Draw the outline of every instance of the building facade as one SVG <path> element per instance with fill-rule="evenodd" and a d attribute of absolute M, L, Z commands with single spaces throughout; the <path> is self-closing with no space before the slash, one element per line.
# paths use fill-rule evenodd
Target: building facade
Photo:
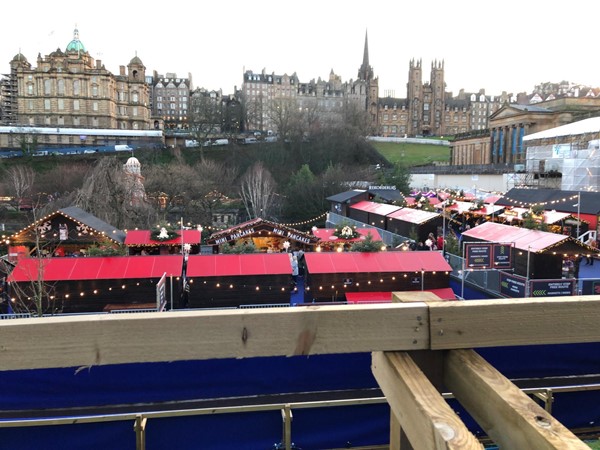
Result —
<path fill-rule="evenodd" d="M 106 69 L 101 60 L 94 60 L 79 39 L 79 31 L 75 29 L 73 39 L 63 52 L 60 48 L 44 57 L 38 55 L 35 67 L 19 52 L 10 63 L 10 73 L 5 76 L 0 84 L 2 91 L 2 114 L 0 121 L 5 124 L 28 126 L 69 127 L 141 130 L 150 128 L 149 93 L 145 78 L 145 66 L 137 55 L 133 57 L 127 66 L 120 66 L 119 73 L 115 75 Z"/>
<path fill-rule="evenodd" d="M 160 121 L 154 123 L 163 123 L 165 129 L 188 129 L 188 117 L 190 105 L 190 94 L 193 89 L 192 76 L 190 73 L 187 78 L 180 78 L 174 73 L 167 73 L 166 76 L 160 75 L 155 70 L 152 76 L 147 78 L 147 83 L 149 86 L 149 96 L 153 121 Z"/>

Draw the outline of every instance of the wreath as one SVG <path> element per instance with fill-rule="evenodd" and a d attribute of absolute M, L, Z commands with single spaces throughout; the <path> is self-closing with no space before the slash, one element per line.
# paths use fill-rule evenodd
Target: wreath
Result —
<path fill-rule="evenodd" d="M 339 238 L 348 240 L 352 239 L 356 239 L 360 237 L 360 233 L 359 233 L 353 228 L 347 225 L 343 226 L 337 227 L 333 235 Z"/>
<path fill-rule="evenodd" d="M 164 227 L 163 227 L 158 230 L 152 232 L 151 235 L 151 240 L 158 241 L 168 241 L 176 238 L 180 235 L 178 233 L 172 230 L 169 230 Z"/>

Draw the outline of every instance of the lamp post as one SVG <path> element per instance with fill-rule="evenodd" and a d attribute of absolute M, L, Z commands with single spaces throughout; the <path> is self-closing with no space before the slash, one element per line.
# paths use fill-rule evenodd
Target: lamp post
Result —
<path fill-rule="evenodd" d="M 578 195 L 577 212 L 577 238 L 579 241 L 580 225 L 580 219 L 581 199 L 581 191 L 578 191 Z"/>

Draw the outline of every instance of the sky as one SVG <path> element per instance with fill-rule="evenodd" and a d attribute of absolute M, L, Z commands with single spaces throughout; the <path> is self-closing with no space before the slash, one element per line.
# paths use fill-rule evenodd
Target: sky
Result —
<path fill-rule="evenodd" d="M 446 90 L 457 95 L 461 89 L 475 93 L 484 88 L 487 94 L 530 92 L 539 83 L 567 81 L 600 88 L 600 74 L 596 48 L 600 35 L 595 22 L 600 15 L 600 1 L 572 0 L 558 8 L 546 2 L 507 0 L 495 4 L 474 0 L 431 0 L 427 2 L 387 0 L 360 2 L 349 0 L 306 0 L 300 3 L 277 0 L 245 1 L 180 1 L 173 4 L 108 0 L 99 3 L 65 0 L 30 0 L 27 9 L 3 21 L 0 30 L 0 74 L 9 73 L 10 60 L 20 51 L 35 67 L 38 53 L 45 56 L 59 48 L 64 51 L 77 27 L 81 41 L 94 59 L 100 59 L 109 71 L 116 73 L 136 55 L 143 61 L 148 75 L 174 73 L 183 78 L 191 74 L 194 86 L 231 93 L 242 85 L 244 70 L 279 74 L 297 74 L 301 83 L 328 77 L 332 70 L 345 81 L 355 80 L 363 58 L 365 36 L 368 32 L 369 62 L 379 80 L 379 96 L 391 90 L 395 97 L 405 98 L 410 60 L 422 60 L 423 82 L 429 82 L 431 64 L 435 61 L 444 61 Z"/>

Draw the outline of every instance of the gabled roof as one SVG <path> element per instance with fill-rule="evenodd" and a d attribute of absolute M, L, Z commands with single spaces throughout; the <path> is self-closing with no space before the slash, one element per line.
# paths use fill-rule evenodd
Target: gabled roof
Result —
<path fill-rule="evenodd" d="M 554 112 L 549 109 L 533 105 L 524 105 L 513 103 L 508 105 L 503 106 L 491 115 L 489 119 L 492 120 L 509 117 L 521 115 L 529 113 L 533 113 L 550 114 Z"/>
<path fill-rule="evenodd" d="M 568 191 L 553 189 L 535 189 L 513 188 L 507 192 L 504 196 L 495 203 L 495 205 L 507 206 L 528 207 L 535 204 L 539 204 L 543 205 L 545 209 L 565 212 L 585 214 L 596 214 L 600 213 L 600 192 L 576 191 Z M 578 198 L 581 198 L 581 202 L 578 207 Z"/>
<path fill-rule="evenodd" d="M 326 200 L 333 202 L 343 203 L 365 193 L 367 191 L 363 190 L 355 189 L 356 190 L 352 190 L 337 194 L 334 195 L 326 198 Z"/>
<path fill-rule="evenodd" d="M 246 237 L 257 236 L 265 237 L 269 235 L 272 237 L 279 237 L 288 239 L 307 244 L 314 244 L 319 240 L 311 235 L 282 224 L 278 224 L 261 218 L 257 218 L 239 224 L 224 230 L 212 234 L 206 243 L 210 245 L 218 245 Z"/>
<path fill-rule="evenodd" d="M 428 251 L 397 251 L 385 252 L 374 253 L 358 252 L 308 252 L 304 254 L 307 269 L 310 274 L 339 273 L 360 273 L 369 272 L 373 273 L 406 272 L 419 272 L 423 270 L 427 272 L 438 271 L 448 271 L 453 270 L 440 252 Z"/>
<path fill-rule="evenodd" d="M 36 258 L 23 258 L 19 260 L 8 281 L 13 282 L 30 282 L 38 279 L 38 271 L 41 266 L 43 281 L 60 281 L 117 279 L 136 279 L 159 278 L 165 273 L 169 276 L 180 277 L 182 273 L 183 255 L 165 255 L 164 256 L 100 257 L 84 257 Z"/>
<path fill-rule="evenodd" d="M 277 275 L 286 274 L 291 276 L 292 270 L 290 258 L 290 254 L 284 253 L 255 253 L 253 254 L 199 255 L 190 255 L 188 259 L 186 273 L 188 277 L 208 277 L 231 276 Z"/>
<path fill-rule="evenodd" d="M 378 197 L 386 201 L 391 201 L 389 202 L 397 201 L 401 201 L 405 198 L 403 194 L 397 189 L 379 189 L 375 187 L 369 187 L 368 192 L 374 196 Z"/>
<path fill-rule="evenodd" d="M 82 224 L 94 230 L 112 240 L 121 244 L 123 244 L 125 240 L 125 233 L 118 229 L 87 212 L 75 206 L 65 208 L 61 209 L 42 218 L 31 224 L 11 237 L 17 235 L 34 228 L 51 218 L 57 215 L 61 215 L 74 221 L 75 222 Z"/>
<path fill-rule="evenodd" d="M 516 249 L 537 253 L 557 251 L 559 253 L 573 253 L 587 251 L 593 251 L 590 247 L 569 236 L 565 235 L 535 230 L 512 226 L 491 222 L 486 222 L 462 233 L 463 242 L 468 242 L 470 238 L 490 242 L 509 243 L 513 243 Z"/>
<path fill-rule="evenodd" d="M 388 218 L 402 221 L 415 224 L 422 224 L 442 216 L 439 213 L 427 211 L 422 210 L 414 208 L 403 208 L 390 214 L 389 214 Z"/>

